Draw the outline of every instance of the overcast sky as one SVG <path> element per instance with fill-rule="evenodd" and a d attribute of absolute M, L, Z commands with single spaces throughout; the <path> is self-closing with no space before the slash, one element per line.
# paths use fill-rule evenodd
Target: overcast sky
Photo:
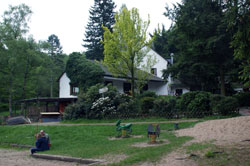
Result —
<path fill-rule="evenodd" d="M 94 5 L 94 0 L 0 0 L 0 13 L 2 17 L 4 11 L 8 10 L 8 5 L 18 5 L 24 3 L 30 7 L 33 12 L 29 25 L 30 29 L 30 34 L 32 34 L 36 41 L 43 40 L 47 40 L 49 35 L 53 34 L 57 35 L 63 48 L 64 53 L 68 54 L 75 51 L 81 52 L 86 49 L 82 46 L 85 32 L 85 28 L 87 24 L 89 17 L 89 11 L 90 7 Z M 113 0 L 117 6 L 115 12 L 119 10 L 122 4 L 126 4 L 129 10 L 134 7 L 138 8 L 140 15 L 143 20 L 147 20 L 148 14 L 150 17 L 150 26 L 148 32 L 153 32 L 155 28 L 159 25 L 164 24 L 168 28 L 172 22 L 168 18 L 163 15 L 167 3 L 170 7 L 174 3 L 182 1 L 180 0 Z"/>

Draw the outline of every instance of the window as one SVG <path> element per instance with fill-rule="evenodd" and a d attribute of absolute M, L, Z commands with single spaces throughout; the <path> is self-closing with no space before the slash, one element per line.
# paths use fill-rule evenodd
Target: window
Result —
<path fill-rule="evenodd" d="M 70 86 L 70 95 L 77 95 L 79 92 L 79 88 L 75 86 L 71 85 Z"/>
<path fill-rule="evenodd" d="M 131 84 L 129 83 L 124 83 L 123 85 L 123 89 L 124 93 L 129 94 L 130 94 L 131 88 Z"/>
<path fill-rule="evenodd" d="M 151 74 L 157 75 L 157 68 L 151 68 Z"/>

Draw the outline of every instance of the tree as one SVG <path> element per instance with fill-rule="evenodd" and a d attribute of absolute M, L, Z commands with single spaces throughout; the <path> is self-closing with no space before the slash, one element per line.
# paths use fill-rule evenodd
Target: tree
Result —
<path fill-rule="evenodd" d="M 233 31 L 234 32 L 233 37 L 233 41 L 232 39 L 231 45 L 234 50 L 234 56 L 235 58 L 240 60 L 241 62 L 241 66 L 240 77 L 243 81 L 244 82 L 246 87 L 250 87 L 250 1 L 246 0 L 230 0 L 232 1 L 227 1 L 227 9 L 226 14 L 227 12 L 228 25 L 229 29 Z"/>
<path fill-rule="evenodd" d="M 54 34 L 50 35 L 48 38 L 48 42 L 50 46 L 48 52 L 49 50 L 48 54 L 51 56 L 59 55 L 63 53 L 62 46 L 61 46 L 59 38 Z"/>
<path fill-rule="evenodd" d="M 176 46 L 178 50 L 175 57 L 175 62 L 173 66 L 169 68 L 168 72 L 179 79 L 184 83 L 191 87 L 192 90 L 201 90 L 214 92 L 220 83 L 221 95 L 226 95 L 225 81 L 228 76 L 228 73 L 231 72 L 236 65 L 233 59 L 233 51 L 230 47 L 231 35 L 227 31 L 227 25 L 225 21 L 225 15 L 223 12 L 223 8 L 218 1 L 209 1 L 195 0 L 191 1 L 185 0 L 182 4 L 178 4 L 172 9 L 167 8 L 165 15 L 171 18 L 175 23 L 175 29 L 174 29 L 176 37 L 174 41 L 176 41 Z"/>
<path fill-rule="evenodd" d="M 65 70 L 65 65 L 63 53 L 62 46 L 61 46 L 59 38 L 54 34 L 53 34 L 48 37 L 48 55 L 49 55 L 51 60 L 49 61 L 51 62 L 50 69 L 50 97 L 53 97 L 54 87 L 58 87 L 55 84 L 56 77 L 57 79 L 61 73 Z"/>
<path fill-rule="evenodd" d="M 0 59 L 1 63 L 0 71 L 7 84 L 6 88 L 8 89 L 9 103 L 9 112 L 12 116 L 12 102 L 14 95 L 16 91 L 15 87 L 18 87 L 20 82 L 18 79 L 23 68 L 22 67 L 24 58 L 22 57 L 24 56 L 23 47 L 22 47 L 25 42 L 22 35 L 25 35 L 28 30 L 28 26 L 27 23 L 29 19 L 32 12 L 26 4 L 22 4 L 18 6 L 10 6 L 8 11 L 4 12 L 3 21 L 0 26 L 0 37 L 1 55 Z"/>
<path fill-rule="evenodd" d="M 154 34 L 150 34 L 151 37 L 153 38 L 152 49 L 165 58 L 170 58 L 170 54 L 176 52 L 176 49 L 174 43 L 172 41 L 175 37 L 174 31 L 173 28 L 175 27 L 172 27 L 168 30 L 166 30 L 164 25 L 162 25 L 162 29 L 155 29 Z"/>
<path fill-rule="evenodd" d="M 151 65 L 153 67 L 152 58 L 147 54 L 148 50 L 147 47 L 151 43 L 147 41 L 147 31 L 149 24 L 149 20 L 144 22 L 140 17 L 137 9 L 135 8 L 129 11 L 124 7 L 121 12 L 115 18 L 116 22 L 113 28 L 113 33 L 107 28 L 109 27 L 104 27 L 104 42 L 103 40 L 104 46 L 104 63 L 108 68 L 109 71 L 115 76 L 119 76 L 127 78 L 131 83 L 131 87 L 132 95 L 133 97 L 135 92 L 136 86 L 136 79 L 139 79 L 140 81 L 145 80 L 148 73 L 143 71 L 138 68 L 142 67 L 142 63 L 144 58 L 148 58 L 147 61 L 143 67 L 148 71 Z"/>
<path fill-rule="evenodd" d="M 85 39 L 83 40 L 86 44 L 82 45 L 87 48 L 86 55 L 87 58 L 90 59 L 102 60 L 103 58 L 103 49 L 104 51 L 103 45 L 100 40 L 103 40 L 103 34 L 104 32 L 102 26 L 108 27 L 112 32 L 112 26 L 115 22 L 114 15 L 114 10 L 116 6 L 112 0 L 94 0 L 94 4 L 89 11 L 90 15 L 88 24 L 87 25 L 85 35 Z"/>
<path fill-rule="evenodd" d="M 82 92 L 83 91 L 87 89 L 87 88 L 94 85 L 98 83 L 102 83 L 104 81 L 103 79 L 104 77 L 103 76 L 104 72 L 103 71 L 95 62 L 91 62 L 90 60 L 86 59 L 86 57 L 80 53 L 76 52 L 74 52 L 69 55 L 69 58 L 66 65 L 66 73 L 67 75 L 70 79 L 70 84 L 75 85 L 73 86 L 78 86 Z"/>

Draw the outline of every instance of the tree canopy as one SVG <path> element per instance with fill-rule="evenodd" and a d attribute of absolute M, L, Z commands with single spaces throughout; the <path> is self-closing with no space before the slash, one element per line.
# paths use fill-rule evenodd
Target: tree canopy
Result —
<path fill-rule="evenodd" d="M 234 50 L 234 56 L 235 58 L 240 60 L 241 62 L 240 67 L 241 65 L 240 78 L 242 80 L 246 87 L 250 88 L 250 1 L 248 0 L 231 0 L 233 1 L 228 1 L 226 4 L 227 8 L 226 12 L 228 21 L 228 28 L 234 32 L 233 37 L 233 41 L 232 39 L 231 45 Z"/>
<path fill-rule="evenodd" d="M 8 11 L 5 12 L 3 16 L 2 22 L 0 22 L 0 111 L 5 111 L 8 109 L 11 116 L 12 114 L 12 109 L 14 101 L 27 98 L 40 97 L 46 97 L 50 96 L 50 74 L 54 75 L 54 79 L 58 77 L 64 69 L 65 67 L 65 58 L 60 71 L 56 70 L 51 70 L 51 66 L 57 66 L 47 53 L 48 53 L 48 43 L 44 41 L 38 43 L 31 37 L 26 37 L 29 29 L 28 26 L 28 21 L 31 16 L 32 12 L 29 7 L 24 4 L 16 6 L 10 6 Z M 54 83 L 53 88 L 54 93 L 56 93 L 59 87 Z"/>
<path fill-rule="evenodd" d="M 92 63 L 90 60 L 86 59 L 85 55 L 82 54 L 77 52 L 74 52 L 69 55 L 69 58 L 66 65 L 66 73 L 68 77 L 69 77 L 71 82 L 69 83 L 75 86 L 78 86 L 82 92 L 83 91 L 87 89 L 87 88 L 94 85 L 98 83 L 102 83 L 104 79 L 103 74 L 104 74 L 103 70 L 93 61 Z"/>
<path fill-rule="evenodd" d="M 221 91 L 221 94 L 225 95 L 226 91 L 225 82 L 230 80 L 230 74 L 237 65 L 233 58 L 233 51 L 230 47 L 230 42 L 232 38 L 231 34 L 227 32 L 227 24 L 225 21 L 225 15 L 222 5 L 216 1 L 210 1 L 196 0 L 190 1 L 186 0 L 181 4 L 175 5 L 173 9 L 167 7 L 165 15 L 172 19 L 175 23 L 172 28 L 175 38 L 173 41 L 177 49 L 175 55 L 175 62 L 172 67 L 170 67 L 166 73 L 170 73 L 191 88 L 191 90 L 201 90 L 215 92 L 219 87 Z M 237 71 L 233 74 L 237 74 Z"/>
<path fill-rule="evenodd" d="M 121 12 L 115 17 L 116 22 L 113 28 L 113 32 L 108 29 L 109 28 L 104 26 L 104 63 L 108 68 L 108 70 L 115 76 L 126 77 L 131 84 L 132 97 L 134 95 L 136 87 L 136 79 L 139 79 L 141 81 L 146 78 L 146 73 L 139 69 L 145 57 L 148 56 L 148 61 L 145 67 L 146 68 L 153 65 L 151 62 L 152 58 L 147 55 L 148 49 L 146 49 L 149 44 L 147 40 L 147 31 L 150 21 L 144 21 L 140 18 L 138 10 L 134 7 L 132 10 L 128 10 L 124 7 Z"/>
<path fill-rule="evenodd" d="M 83 41 L 86 43 L 82 45 L 87 48 L 86 55 L 87 58 L 90 59 L 95 60 L 93 59 L 99 60 L 103 60 L 103 49 L 104 51 L 103 45 L 100 40 L 103 40 L 103 34 L 104 32 L 102 26 L 106 27 L 112 31 L 112 26 L 115 22 L 114 13 L 115 15 L 114 10 L 116 6 L 112 0 L 94 0 L 94 5 L 90 8 L 89 12 L 90 16 L 89 17 L 89 21 L 86 27 L 85 35 L 85 39 Z"/>

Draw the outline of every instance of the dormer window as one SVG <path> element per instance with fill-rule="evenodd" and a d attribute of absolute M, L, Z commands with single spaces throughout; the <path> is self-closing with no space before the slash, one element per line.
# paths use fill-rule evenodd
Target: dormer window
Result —
<path fill-rule="evenodd" d="M 151 68 L 151 74 L 152 74 L 157 76 L 157 68 Z"/>

